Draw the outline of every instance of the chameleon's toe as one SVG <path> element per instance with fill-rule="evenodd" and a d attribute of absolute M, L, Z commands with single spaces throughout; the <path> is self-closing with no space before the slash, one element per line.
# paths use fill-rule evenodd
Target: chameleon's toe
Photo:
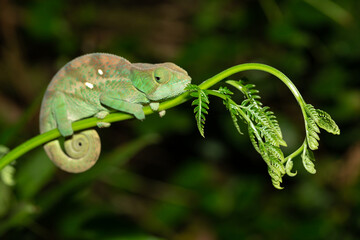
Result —
<path fill-rule="evenodd" d="M 107 122 L 97 122 L 97 126 L 100 128 L 106 128 L 111 126 L 111 124 Z"/>
<path fill-rule="evenodd" d="M 143 120 L 145 119 L 145 115 L 143 111 L 139 111 L 139 112 L 134 113 L 134 115 L 137 119 L 142 120 Z"/>
<path fill-rule="evenodd" d="M 107 111 L 99 111 L 99 112 L 95 114 L 95 117 L 99 119 L 103 119 L 110 113 Z"/>
<path fill-rule="evenodd" d="M 152 102 L 149 104 L 151 109 L 154 111 L 158 111 L 159 107 L 159 102 Z"/>

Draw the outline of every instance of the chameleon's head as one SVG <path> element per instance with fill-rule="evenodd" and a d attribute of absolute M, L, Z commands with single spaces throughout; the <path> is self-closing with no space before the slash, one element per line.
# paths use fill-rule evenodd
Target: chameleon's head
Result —
<path fill-rule="evenodd" d="M 131 70 L 131 79 L 132 83 L 137 89 L 145 94 L 149 100 L 158 101 L 174 97 L 184 92 L 184 88 L 191 82 L 191 79 L 187 72 L 178 66 L 172 63 L 153 64 L 133 63 Z"/>

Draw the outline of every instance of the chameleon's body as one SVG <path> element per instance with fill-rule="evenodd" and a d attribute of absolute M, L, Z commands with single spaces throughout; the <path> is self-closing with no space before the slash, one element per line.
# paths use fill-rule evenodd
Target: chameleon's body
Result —
<path fill-rule="evenodd" d="M 101 144 L 96 130 L 88 130 L 74 134 L 71 123 L 80 119 L 92 116 L 102 119 L 113 109 L 132 114 L 138 119 L 143 120 L 145 116 L 142 107 L 148 104 L 155 111 L 158 107 L 158 102 L 181 94 L 186 86 L 191 80 L 186 71 L 172 63 L 153 64 L 131 63 L 127 60 L 115 55 L 100 53 L 95 53 L 79 57 L 66 64 L 54 77 L 50 83 L 43 99 L 40 115 L 40 129 L 41 133 L 57 128 L 63 136 L 67 137 L 73 135 L 70 139 L 66 140 L 64 144 L 66 155 L 62 149 L 58 140 L 52 141 L 44 145 L 45 150 L 51 160 L 62 169 L 69 172 L 82 172 L 93 166 L 99 157 Z M 108 127 L 110 123 L 99 122 L 98 127 Z"/>

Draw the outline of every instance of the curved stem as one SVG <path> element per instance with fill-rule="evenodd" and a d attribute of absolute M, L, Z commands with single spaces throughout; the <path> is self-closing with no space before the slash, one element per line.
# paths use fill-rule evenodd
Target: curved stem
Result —
<path fill-rule="evenodd" d="M 283 163 L 287 162 L 289 159 L 293 159 L 294 158 L 300 154 L 301 154 L 304 149 L 304 147 L 305 147 L 307 143 L 306 144 L 306 139 L 301 146 L 295 151 L 284 159 L 282 162 Z"/>
<path fill-rule="evenodd" d="M 251 63 L 245 63 L 247 64 L 242 64 L 229 68 L 218 74 L 208 79 L 198 86 L 202 89 L 207 89 L 229 76 L 236 73 L 249 70 L 260 70 L 272 74 L 281 80 L 291 91 L 299 104 L 305 117 L 305 102 L 293 83 L 283 73 L 276 69 L 265 64 Z M 33 138 L 16 147 L 6 155 L 0 159 L 0 170 L 5 166 L 32 149 L 61 136 L 57 129 L 54 129 Z M 89 128 L 95 127 L 99 121 L 104 122 L 114 122 L 121 121 L 133 118 L 132 115 L 121 113 L 112 113 L 100 120 L 93 117 L 78 121 L 72 124 L 73 130 L 77 131 Z M 173 99 L 168 100 L 160 104 L 159 111 L 168 109 L 174 107 L 183 103 L 190 99 L 190 93 L 186 92 Z M 149 107 L 144 107 L 145 116 L 154 113 Z"/>
<path fill-rule="evenodd" d="M 206 89 L 212 86 L 229 76 L 239 72 L 251 70 L 257 70 L 261 71 L 266 72 L 280 79 L 290 90 L 296 99 L 301 108 L 303 114 L 305 115 L 305 102 L 302 97 L 300 93 L 295 86 L 287 76 L 280 71 L 270 66 L 264 64 L 254 63 L 247 63 L 245 64 L 240 64 L 225 70 L 200 84 L 199 87 L 202 89 Z"/>

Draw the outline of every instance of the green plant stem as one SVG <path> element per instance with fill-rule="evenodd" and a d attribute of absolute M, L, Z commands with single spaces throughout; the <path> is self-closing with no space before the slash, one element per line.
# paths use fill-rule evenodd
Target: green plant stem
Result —
<path fill-rule="evenodd" d="M 306 144 L 306 139 L 301 146 L 295 151 L 285 158 L 284 159 L 282 162 L 283 163 L 287 162 L 290 159 L 292 159 L 302 153 L 303 150 L 307 143 Z"/>
<path fill-rule="evenodd" d="M 267 65 L 255 63 L 248 63 L 244 64 L 241 64 L 227 69 L 208 79 L 199 85 L 200 88 L 205 90 L 213 86 L 227 77 L 236 73 L 249 70 L 257 70 L 269 73 L 277 77 L 288 87 L 295 97 L 301 108 L 303 115 L 306 116 L 305 109 L 305 102 L 293 83 L 283 73 L 276 69 Z M 0 159 L 0 170 L 5 166 L 9 164 L 27 152 L 45 143 L 60 137 L 60 133 L 56 128 L 33 138 L 16 147 L 6 155 Z M 132 115 L 121 113 L 110 113 L 108 116 L 101 120 L 94 117 L 81 120 L 73 123 L 72 125 L 74 132 L 95 127 L 96 127 L 98 121 L 111 123 L 125 120 L 133 118 Z M 189 91 L 175 98 L 161 103 L 159 107 L 159 111 L 168 109 L 174 107 L 183 103 L 190 99 Z M 149 107 L 144 107 L 145 116 L 154 113 Z"/>

